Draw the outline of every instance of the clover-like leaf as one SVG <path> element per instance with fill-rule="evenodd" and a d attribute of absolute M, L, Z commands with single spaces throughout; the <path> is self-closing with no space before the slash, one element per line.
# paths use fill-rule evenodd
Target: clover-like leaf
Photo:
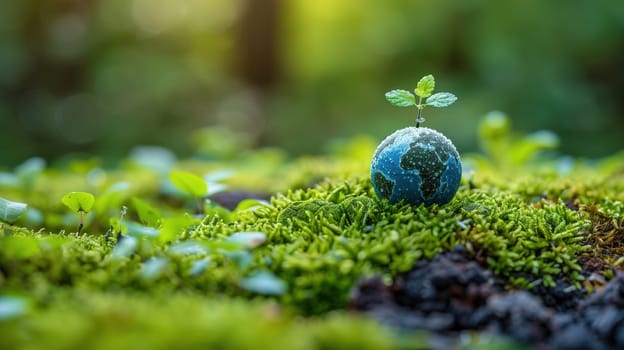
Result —
<path fill-rule="evenodd" d="M 27 209 L 27 204 L 23 203 L 10 201 L 0 197 L 0 221 L 8 223 L 12 223 L 18 219 Z"/>
<path fill-rule="evenodd" d="M 450 105 L 454 103 L 457 99 L 457 98 L 454 94 L 447 92 L 442 92 L 431 95 L 426 101 L 426 105 L 429 105 L 435 107 L 445 107 Z"/>
<path fill-rule="evenodd" d="M 407 107 L 416 105 L 415 96 L 411 92 L 404 90 L 397 89 L 387 92 L 385 95 L 386 98 L 392 105 L 400 107 Z"/>
<path fill-rule="evenodd" d="M 61 200 L 63 204 L 67 206 L 70 209 L 76 212 L 82 212 L 86 213 L 90 211 L 93 206 L 95 201 L 95 197 L 91 193 L 85 192 L 71 192 L 64 195 Z"/>
<path fill-rule="evenodd" d="M 433 92 L 435 88 L 435 80 L 433 76 L 434 75 L 427 75 L 420 79 L 415 90 L 414 91 L 416 95 L 422 98 L 426 98 L 432 95 Z"/>
<path fill-rule="evenodd" d="M 180 190 L 196 198 L 204 197 L 207 193 L 208 187 L 205 180 L 201 177 L 192 173 L 187 172 L 183 171 L 173 171 L 169 174 L 169 178 L 173 185 Z"/>

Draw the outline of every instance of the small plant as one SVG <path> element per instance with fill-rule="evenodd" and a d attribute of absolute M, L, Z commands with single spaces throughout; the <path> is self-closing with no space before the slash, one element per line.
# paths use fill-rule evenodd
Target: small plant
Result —
<path fill-rule="evenodd" d="M 206 181 L 201 177 L 192 173 L 183 171 L 172 171 L 169 175 L 170 180 L 174 186 L 183 192 L 191 196 L 196 200 L 198 213 L 203 213 L 202 199 L 207 195 L 208 189 Z"/>
<path fill-rule="evenodd" d="M 436 204 L 444 204 L 450 201 L 457 191 L 461 177 L 462 169 L 459 155 L 452 142 L 442 134 L 430 128 L 420 128 L 420 124 L 426 120 L 421 113 L 426 106 L 441 107 L 449 106 L 457 100 L 456 96 L 448 92 L 433 93 L 435 86 L 435 81 L 433 75 L 427 75 L 420 79 L 414 91 L 415 95 L 405 90 L 392 90 L 384 95 L 391 104 L 401 107 L 417 106 L 418 114 L 416 121 L 416 127 L 409 127 L 398 130 L 383 140 L 376 150 L 371 163 L 371 180 L 376 193 L 381 199 L 387 199 L 392 203 L 403 201 L 416 205 L 423 203 L 427 205 Z"/>
<path fill-rule="evenodd" d="M 0 221 L 11 224 L 17 220 L 27 209 L 27 204 L 23 203 L 10 201 L 4 198 L 0 198 Z"/>
<path fill-rule="evenodd" d="M 78 233 L 80 233 L 84 225 L 84 214 L 90 212 L 95 202 L 95 198 L 93 194 L 86 192 L 71 192 L 64 195 L 61 200 L 63 204 L 67 206 L 69 209 L 78 213 L 80 217 L 80 223 L 78 229 Z"/>
<path fill-rule="evenodd" d="M 404 107 L 416 106 L 418 110 L 417 122 L 416 127 L 420 127 L 420 123 L 424 123 L 425 119 L 422 114 L 423 109 L 427 106 L 440 107 L 446 107 L 454 103 L 458 99 L 454 94 L 447 92 L 439 92 L 434 94 L 435 82 L 433 75 L 427 75 L 420 79 L 414 91 L 415 95 L 418 96 L 418 103 L 416 103 L 416 97 L 410 92 L 406 90 L 397 89 L 389 91 L 385 95 L 386 98 L 393 106 Z M 424 98 L 426 98 L 425 103 L 422 103 Z"/>
<path fill-rule="evenodd" d="M 477 165 L 483 168 L 492 167 L 502 171 L 514 172 L 529 164 L 533 160 L 542 152 L 550 150 L 555 150 L 559 144 L 559 139 L 557 135 L 551 131 L 547 130 L 540 130 L 529 134 L 525 134 L 513 132 L 511 125 L 511 120 L 505 113 L 497 111 L 492 111 L 485 115 L 479 123 L 478 133 L 480 146 L 484 152 L 486 157 L 473 156 L 471 160 Z"/>

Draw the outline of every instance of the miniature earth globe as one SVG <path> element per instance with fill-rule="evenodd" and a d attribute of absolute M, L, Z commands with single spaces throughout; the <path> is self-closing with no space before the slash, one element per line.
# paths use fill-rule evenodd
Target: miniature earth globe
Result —
<path fill-rule="evenodd" d="M 387 199 L 392 203 L 403 201 L 415 205 L 423 203 L 426 205 L 447 203 L 453 198 L 458 189 L 462 172 L 460 157 L 453 143 L 441 133 L 426 127 L 408 127 L 395 132 L 383 140 L 376 150 L 371 163 L 371 177 L 373 186 L 376 193 L 381 199 Z"/>

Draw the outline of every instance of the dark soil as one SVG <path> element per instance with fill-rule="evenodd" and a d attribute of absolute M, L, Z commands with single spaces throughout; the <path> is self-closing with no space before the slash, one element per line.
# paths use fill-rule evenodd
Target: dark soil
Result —
<path fill-rule="evenodd" d="M 458 337 L 464 331 L 474 331 L 505 336 L 538 349 L 570 350 L 575 349 L 624 349 L 624 273 L 617 274 L 603 289 L 586 296 L 584 291 L 571 288 L 569 284 L 559 280 L 554 288 L 537 287 L 529 290 L 504 290 L 505 281 L 496 277 L 477 262 L 460 246 L 449 252 L 439 254 L 429 261 L 423 260 L 418 262 L 411 271 L 397 277 L 391 285 L 385 285 L 379 277 L 362 280 L 354 290 L 350 302 L 351 309 L 368 313 L 382 323 L 403 330 L 427 330 L 438 336 L 449 338 Z"/>
<path fill-rule="evenodd" d="M 233 190 L 229 191 L 225 191 L 216 193 L 209 197 L 211 200 L 221 206 L 229 210 L 234 210 L 239 203 L 243 200 L 247 199 L 251 199 L 262 200 L 268 202 L 270 199 L 270 195 L 254 192 L 245 191 L 239 190 Z"/>

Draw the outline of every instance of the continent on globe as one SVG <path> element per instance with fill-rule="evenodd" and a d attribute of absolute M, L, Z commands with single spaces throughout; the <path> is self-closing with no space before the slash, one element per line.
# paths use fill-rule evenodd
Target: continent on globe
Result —
<path fill-rule="evenodd" d="M 392 203 L 403 201 L 415 205 L 423 203 L 426 205 L 447 203 L 453 198 L 458 189 L 462 172 L 460 157 L 453 143 L 442 134 L 432 129 L 424 127 L 408 127 L 395 132 L 382 141 L 375 152 L 371 165 L 371 180 L 376 193 L 381 199 L 387 199 Z"/>

